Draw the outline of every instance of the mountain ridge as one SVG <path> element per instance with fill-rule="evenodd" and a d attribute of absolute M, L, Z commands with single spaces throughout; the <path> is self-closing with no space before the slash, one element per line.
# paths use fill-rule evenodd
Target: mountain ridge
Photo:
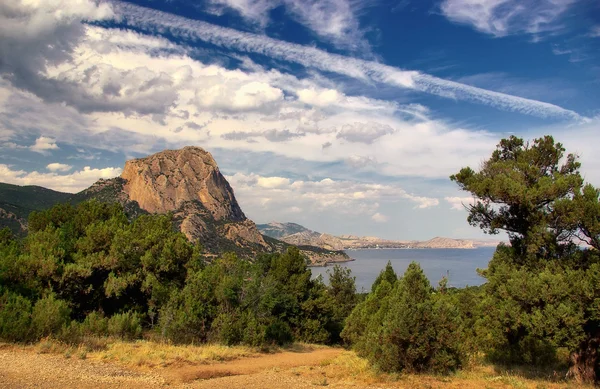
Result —
<path fill-rule="evenodd" d="M 388 240 L 370 236 L 342 235 L 337 236 L 313 231 L 296 223 L 290 223 L 273 222 L 265 224 L 258 224 L 257 226 L 262 233 L 268 236 L 271 234 L 276 234 L 280 236 L 278 239 L 291 244 L 300 245 L 310 245 L 329 249 L 342 250 L 379 248 L 426 248 L 430 249 L 441 248 L 448 248 L 471 249 L 479 247 L 485 247 L 496 246 L 501 242 L 497 240 L 469 239 L 459 239 L 440 237 L 435 237 L 426 241 L 408 240 Z M 284 229 L 278 229 L 278 226 L 285 226 L 288 225 L 294 225 L 302 231 L 286 235 Z"/>

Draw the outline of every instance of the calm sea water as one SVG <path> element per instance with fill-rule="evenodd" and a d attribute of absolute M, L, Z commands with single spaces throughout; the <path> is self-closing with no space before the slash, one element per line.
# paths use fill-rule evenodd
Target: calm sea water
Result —
<path fill-rule="evenodd" d="M 476 268 L 486 268 L 496 248 L 490 247 L 471 249 L 371 249 L 347 251 L 348 255 L 356 261 L 339 264 L 350 269 L 356 278 L 357 290 L 369 291 L 373 282 L 389 260 L 398 275 L 402 275 L 412 261 L 418 262 L 434 287 L 443 276 L 448 276 L 450 286 L 459 287 L 480 285 L 486 281 L 476 273 Z M 313 278 L 321 274 L 327 282 L 328 277 L 327 272 L 332 266 L 326 267 L 312 267 Z"/>

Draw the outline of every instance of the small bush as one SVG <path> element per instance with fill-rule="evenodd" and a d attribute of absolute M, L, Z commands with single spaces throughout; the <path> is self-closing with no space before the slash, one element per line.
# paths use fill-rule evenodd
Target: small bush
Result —
<path fill-rule="evenodd" d="M 211 340 L 229 346 L 239 344 L 243 338 L 243 323 L 239 315 L 234 313 L 230 314 L 221 313 L 213 322 L 212 325 L 212 331 Z"/>
<path fill-rule="evenodd" d="M 29 300 L 17 294 L 6 292 L 0 296 L 0 338 L 7 341 L 26 341 L 31 334 L 30 328 L 31 326 L 31 314 L 32 306 Z"/>
<path fill-rule="evenodd" d="M 109 335 L 129 340 L 139 338 L 141 334 L 142 330 L 139 316 L 135 312 L 129 311 L 121 314 L 116 314 L 109 318 L 107 327 Z"/>
<path fill-rule="evenodd" d="M 86 335 L 107 336 L 108 332 L 109 319 L 103 316 L 101 313 L 94 311 L 87 315 L 85 319 L 81 324 L 81 328 L 82 334 Z"/>
<path fill-rule="evenodd" d="M 260 347 L 266 344 L 265 336 L 266 326 L 260 323 L 258 319 L 254 315 L 246 314 L 246 323 L 244 327 L 243 336 L 243 343 L 255 347 Z"/>
<path fill-rule="evenodd" d="M 280 320 L 275 319 L 266 327 L 265 334 L 265 342 L 276 344 L 281 346 L 293 342 L 293 335 L 290 328 L 288 324 Z"/>
<path fill-rule="evenodd" d="M 34 334 L 37 339 L 59 333 L 69 323 L 71 310 L 70 309 L 65 301 L 55 298 L 54 294 L 52 294 L 37 301 L 33 308 L 31 319 L 32 327 Z"/>

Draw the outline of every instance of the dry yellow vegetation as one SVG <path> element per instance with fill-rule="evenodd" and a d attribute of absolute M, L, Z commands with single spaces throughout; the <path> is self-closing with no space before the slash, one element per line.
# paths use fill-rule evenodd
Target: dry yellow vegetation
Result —
<path fill-rule="evenodd" d="M 34 346 L 24 347 L 5 345 L 4 352 L 19 358 L 27 358 L 23 352 L 33 354 L 54 354 L 54 363 L 58 364 L 61 359 L 67 368 L 79 369 L 87 365 L 86 374 L 100 374 L 103 366 L 132 371 L 126 384 L 115 385 L 120 388 L 149 387 L 177 386 L 196 387 L 227 388 L 241 385 L 246 388 L 264 387 L 289 389 L 327 386 L 332 388 L 422 388 L 473 389 L 477 388 L 554 389 L 590 388 L 565 379 L 564 372 L 529 369 L 509 370 L 481 363 L 447 376 L 404 374 L 383 374 L 372 369 L 366 360 L 347 350 L 322 346 L 299 344 L 284 348 L 276 348 L 266 351 L 243 346 L 201 345 L 177 345 L 147 340 L 128 342 L 106 338 L 90 340 L 76 347 L 47 338 Z M 75 369 L 69 377 L 77 382 Z M 23 377 L 34 379 L 35 375 L 24 373 Z M 7 361 L 14 360 L 7 354 Z"/>
<path fill-rule="evenodd" d="M 119 341 L 109 344 L 105 350 L 96 351 L 88 354 L 88 358 L 112 362 L 117 362 L 126 366 L 167 366 L 174 363 L 205 364 L 210 362 L 221 361 L 228 361 L 241 358 L 255 356 L 259 354 L 258 350 L 243 346 L 203 345 L 178 345 L 142 340 L 138 341 L 130 342 Z"/>

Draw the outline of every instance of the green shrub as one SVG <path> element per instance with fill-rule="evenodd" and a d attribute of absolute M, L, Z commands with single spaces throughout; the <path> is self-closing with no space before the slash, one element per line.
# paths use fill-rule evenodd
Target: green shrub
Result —
<path fill-rule="evenodd" d="M 7 341 L 27 341 L 31 333 L 31 314 L 32 306 L 29 300 L 17 294 L 9 292 L 0 295 L 0 338 Z"/>
<path fill-rule="evenodd" d="M 460 322 L 460 311 L 446 299 L 442 293 L 434 294 L 429 282 L 418 264 L 412 263 L 402 278 L 397 281 L 391 289 L 388 280 L 382 280 L 373 294 L 357 307 L 347 320 L 348 326 L 342 334 L 346 340 L 351 341 L 359 354 L 367 358 L 372 365 L 385 372 L 427 372 L 445 373 L 459 368 L 465 358 L 461 347 Z"/>
<path fill-rule="evenodd" d="M 242 342 L 250 346 L 257 347 L 263 346 L 267 344 L 265 337 L 266 326 L 257 319 L 255 315 L 249 312 L 245 312 L 245 325 L 243 331 L 242 338 Z"/>
<path fill-rule="evenodd" d="M 235 313 L 222 313 L 218 315 L 212 323 L 211 340 L 215 342 L 227 345 L 232 345 L 239 344 L 243 338 L 243 330 L 244 324 L 239 314 L 234 312 Z"/>
<path fill-rule="evenodd" d="M 107 327 L 109 335 L 129 340 L 137 338 L 141 335 L 142 329 L 139 316 L 135 312 L 129 311 L 121 314 L 116 314 L 109 318 Z"/>
<path fill-rule="evenodd" d="M 281 346 L 293 342 L 293 335 L 290 328 L 288 324 L 278 319 L 275 319 L 266 327 L 265 332 L 265 341 L 268 343 L 276 344 Z"/>
<path fill-rule="evenodd" d="M 36 338 L 57 334 L 69 323 L 71 310 L 70 309 L 65 301 L 55 298 L 54 294 L 51 294 L 37 301 L 33 308 L 31 319 L 33 332 Z"/>
<path fill-rule="evenodd" d="M 109 319 L 102 314 L 96 311 L 94 311 L 87 315 L 83 322 L 81 324 L 81 330 L 83 334 L 87 335 L 91 335 L 104 336 L 108 334 L 108 327 Z"/>

